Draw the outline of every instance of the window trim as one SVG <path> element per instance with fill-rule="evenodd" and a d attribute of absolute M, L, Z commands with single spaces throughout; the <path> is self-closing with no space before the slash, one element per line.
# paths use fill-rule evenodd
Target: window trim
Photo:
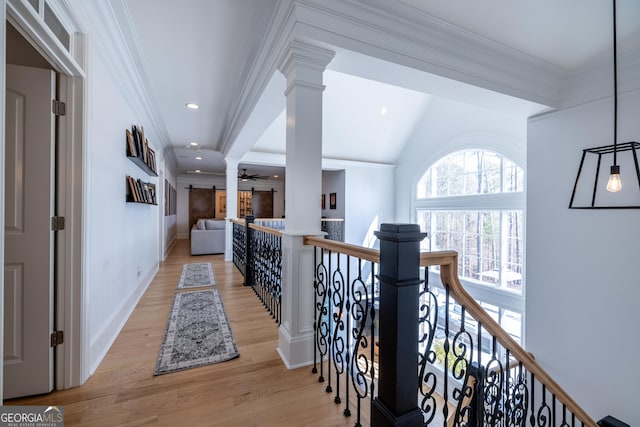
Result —
<path fill-rule="evenodd" d="M 413 210 L 414 220 L 418 219 L 415 210 L 420 209 L 445 210 L 509 210 L 520 209 L 524 210 L 526 206 L 526 196 L 524 192 L 518 192 L 516 193 L 503 193 L 462 196 L 449 196 L 419 199 L 414 199 L 414 208 Z M 473 204 L 469 203 L 473 200 Z"/>
<path fill-rule="evenodd" d="M 413 180 L 412 190 L 412 207 L 411 214 L 413 223 L 417 223 L 419 210 L 444 211 L 496 211 L 500 212 L 518 210 L 522 211 L 523 219 L 523 247 L 525 251 L 523 257 L 522 294 L 513 293 L 506 290 L 495 288 L 474 279 L 460 277 L 460 281 L 465 289 L 474 299 L 498 306 L 503 309 L 519 313 L 521 317 L 520 333 L 522 346 L 525 344 L 526 302 L 526 205 L 526 167 L 519 157 L 514 153 L 484 144 L 480 144 L 476 146 L 464 146 L 443 153 L 438 157 L 433 159 Z M 516 192 L 507 192 L 418 198 L 417 186 L 426 172 L 442 159 L 460 152 L 474 150 L 489 151 L 513 162 L 523 170 L 523 190 Z M 430 283 L 441 288 L 439 271 L 430 271 Z"/>

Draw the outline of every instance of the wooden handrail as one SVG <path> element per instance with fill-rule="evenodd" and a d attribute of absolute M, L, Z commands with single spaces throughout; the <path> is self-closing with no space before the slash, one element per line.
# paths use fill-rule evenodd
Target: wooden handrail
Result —
<path fill-rule="evenodd" d="M 283 218 L 256 218 L 253 220 L 258 221 L 284 221 L 287 219 Z M 321 218 L 321 221 L 334 221 L 343 222 L 346 220 L 343 218 Z"/>
<path fill-rule="evenodd" d="M 457 251 L 435 251 L 431 252 L 421 252 L 420 257 L 420 267 L 431 266 L 439 266 L 448 265 L 453 262 L 457 259 Z"/>
<path fill-rule="evenodd" d="M 271 228 L 258 225 L 254 223 L 253 223 L 249 225 L 249 228 L 260 231 L 277 236 L 282 236 L 282 232 L 279 230 Z"/>
<path fill-rule="evenodd" d="M 283 222 L 287 219 L 283 218 L 255 218 L 254 221 L 264 221 Z M 328 222 L 343 222 L 346 220 L 342 218 L 321 218 L 321 221 Z M 239 224 L 244 224 L 246 220 L 242 219 L 230 218 L 229 221 Z"/>
<path fill-rule="evenodd" d="M 304 236 L 304 244 L 314 246 L 355 257 L 376 263 L 380 263 L 380 255 L 379 250 L 371 249 L 360 246 L 335 241 L 315 236 Z"/>
<path fill-rule="evenodd" d="M 458 255 L 454 250 L 448 255 L 436 252 L 434 259 L 441 259 L 440 272 L 443 284 L 448 284 L 450 295 L 478 322 L 506 349 L 531 373 L 532 373 L 541 384 L 545 385 L 547 390 L 555 396 L 580 421 L 590 427 L 597 427 L 596 423 L 555 381 L 535 360 L 533 356 L 523 348 L 487 313 L 470 294 L 465 291 L 457 275 Z M 421 254 L 421 261 L 432 257 L 428 254 Z"/>

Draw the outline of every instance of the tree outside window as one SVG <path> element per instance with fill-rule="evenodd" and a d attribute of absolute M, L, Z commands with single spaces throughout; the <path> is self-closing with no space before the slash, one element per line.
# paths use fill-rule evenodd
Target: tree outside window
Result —
<path fill-rule="evenodd" d="M 453 153 L 440 159 L 427 170 L 417 183 L 415 206 L 416 220 L 428 235 L 420 247 L 424 251 L 455 250 L 459 255 L 458 274 L 466 288 L 477 300 L 496 308 L 497 318 L 508 319 L 510 332 L 520 339 L 522 315 L 524 308 L 524 208 L 525 204 L 523 168 L 514 161 L 498 153 L 479 149 L 473 149 Z"/>

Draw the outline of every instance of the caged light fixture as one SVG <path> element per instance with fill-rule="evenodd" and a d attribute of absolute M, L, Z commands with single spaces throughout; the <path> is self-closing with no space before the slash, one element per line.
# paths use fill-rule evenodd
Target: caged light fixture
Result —
<path fill-rule="evenodd" d="M 614 139 L 613 164 L 610 169 L 610 176 L 606 187 L 609 192 L 619 192 L 622 188 L 622 183 L 620 177 L 620 168 L 617 162 L 617 109 L 618 105 L 617 98 L 617 42 L 616 19 L 616 0 L 613 0 L 613 59 L 614 81 Z"/>
<path fill-rule="evenodd" d="M 624 208 L 640 208 L 640 205 L 636 206 L 596 206 L 596 199 L 597 187 L 601 161 L 604 154 L 613 154 L 613 163 L 610 168 L 610 175 L 606 187 L 607 191 L 614 193 L 622 190 L 622 182 L 620 176 L 620 167 L 618 163 L 618 153 L 628 151 L 632 152 L 638 184 L 640 185 L 640 169 L 638 165 L 637 153 L 636 150 L 640 149 L 640 144 L 637 142 L 627 142 L 618 144 L 617 139 L 617 127 L 618 123 L 617 114 L 618 107 L 617 92 L 617 45 L 616 12 L 616 0 L 612 0 L 613 6 L 613 40 L 614 104 L 614 133 L 613 144 L 594 148 L 584 149 L 570 201 L 569 208 L 578 209 L 601 209 Z M 594 183 L 590 206 L 574 206 L 574 201 L 579 180 L 587 154 L 597 154 L 597 163 Z"/>

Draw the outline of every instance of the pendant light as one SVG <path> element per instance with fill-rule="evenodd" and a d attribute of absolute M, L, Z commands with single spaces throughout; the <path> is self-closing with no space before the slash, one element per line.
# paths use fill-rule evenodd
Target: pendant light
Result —
<path fill-rule="evenodd" d="M 614 80 L 614 130 L 613 153 L 613 164 L 610 169 L 610 176 L 606 187 L 609 192 L 619 192 L 622 188 L 622 183 L 620 177 L 620 168 L 617 162 L 617 109 L 618 105 L 617 96 L 617 52 L 616 19 L 616 0 L 613 0 L 613 58 Z"/>

